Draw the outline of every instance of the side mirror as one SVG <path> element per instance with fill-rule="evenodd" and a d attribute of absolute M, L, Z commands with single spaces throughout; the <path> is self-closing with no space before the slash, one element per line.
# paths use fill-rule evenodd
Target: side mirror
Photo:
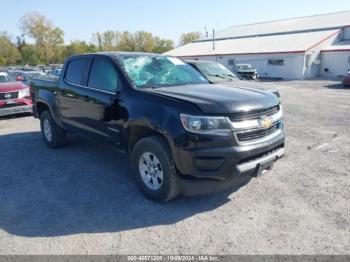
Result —
<path fill-rule="evenodd" d="M 17 76 L 16 79 L 16 81 L 23 82 L 24 80 L 25 79 L 21 76 Z"/>

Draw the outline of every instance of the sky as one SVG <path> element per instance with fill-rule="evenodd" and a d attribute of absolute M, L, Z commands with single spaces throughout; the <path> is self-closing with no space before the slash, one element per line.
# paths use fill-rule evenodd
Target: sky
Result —
<path fill-rule="evenodd" d="M 178 40 L 182 33 L 194 31 L 204 32 L 205 26 L 210 32 L 214 29 L 218 30 L 237 25 L 304 16 L 350 10 L 350 0 L 251 0 L 247 1 L 227 0 L 109 0 L 90 1 L 86 0 L 24 0 L 18 1 L 0 0 L 1 11 L 0 20 L 0 31 L 6 31 L 14 37 L 21 34 L 18 26 L 20 17 L 31 11 L 36 11 L 46 16 L 56 26 L 60 27 L 65 33 L 65 42 L 68 43 L 72 40 L 78 40 L 91 41 L 93 33 L 99 31 L 114 30 L 134 32 L 140 30 L 148 31 L 157 36 L 173 40 L 177 44 Z"/>

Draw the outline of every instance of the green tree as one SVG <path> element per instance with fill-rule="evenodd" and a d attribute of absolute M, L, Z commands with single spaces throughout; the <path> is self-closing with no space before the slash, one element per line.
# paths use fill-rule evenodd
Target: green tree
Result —
<path fill-rule="evenodd" d="M 99 51 L 112 51 L 116 50 L 118 44 L 119 36 L 119 31 L 115 32 L 111 30 L 106 31 L 101 33 L 99 32 L 94 33 L 92 37 L 93 39 L 94 44 L 96 44 L 98 48 Z"/>
<path fill-rule="evenodd" d="M 135 51 L 140 52 L 153 52 L 155 48 L 155 44 L 153 35 L 151 33 L 143 31 L 136 31 L 134 35 Z"/>
<path fill-rule="evenodd" d="M 187 44 L 199 39 L 200 37 L 200 33 L 198 32 L 191 32 L 189 33 L 185 33 L 181 35 L 179 42 L 180 46 Z"/>
<path fill-rule="evenodd" d="M 172 40 L 162 39 L 158 37 L 155 37 L 154 40 L 155 46 L 153 52 L 161 54 L 170 50 L 174 48 L 174 42 Z"/>
<path fill-rule="evenodd" d="M 135 40 L 132 33 L 128 32 L 129 31 L 124 31 L 119 34 L 119 41 L 117 49 L 119 51 L 135 51 L 136 47 L 135 46 Z"/>
<path fill-rule="evenodd" d="M 61 58 L 64 42 L 63 38 L 64 34 L 60 28 L 56 27 L 44 16 L 36 12 L 30 12 L 21 17 L 20 22 L 20 27 L 24 35 L 25 35 L 35 40 L 36 45 L 39 49 L 44 60 L 46 64 L 58 62 Z"/>
<path fill-rule="evenodd" d="M 172 40 L 164 39 L 158 37 L 154 37 L 151 33 L 144 31 L 138 31 L 134 33 L 131 33 L 127 31 L 119 32 L 121 31 L 113 31 L 109 30 L 105 32 L 97 32 L 93 34 L 92 38 L 95 45 L 97 45 L 99 51 L 131 51 L 148 52 L 163 53 L 169 50 L 174 48 L 174 44 Z"/>
<path fill-rule="evenodd" d="M 74 40 L 76 41 L 71 41 L 71 43 L 65 47 L 65 57 L 78 54 L 89 53 L 97 52 L 98 51 L 96 46 L 93 44 L 88 44 L 84 41 Z"/>
<path fill-rule="evenodd" d="M 11 38 L 10 37 L 6 32 L 2 32 L 1 34 L 0 32 L 0 65 L 13 65 L 18 63 L 21 59 L 21 55 L 14 43 L 11 42 Z"/>
<path fill-rule="evenodd" d="M 41 55 L 41 51 L 34 45 L 30 44 L 26 44 L 20 49 L 22 60 L 22 64 L 31 65 L 35 65 L 42 64 L 44 60 L 42 56 Z"/>

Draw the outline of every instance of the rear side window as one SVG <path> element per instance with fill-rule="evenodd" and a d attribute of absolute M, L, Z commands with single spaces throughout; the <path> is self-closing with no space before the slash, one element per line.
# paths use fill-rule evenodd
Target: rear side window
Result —
<path fill-rule="evenodd" d="M 118 72 L 110 61 L 103 59 L 95 59 L 92 65 L 89 78 L 88 85 L 90 87 L 96 89 L 115 93 L 118 88 L 119 90 L 119 84 L 120 84 Z"/>
<path fill-rule="evenodd" d="M 84 75 L 89 65 L 90 60 L 85 58 L 86 59 L 78 59 L 70 61 L 69 63 L 66 71 L 65 78 L 68 82 L 79 85 L 83 85 L 83 81 Z"/>

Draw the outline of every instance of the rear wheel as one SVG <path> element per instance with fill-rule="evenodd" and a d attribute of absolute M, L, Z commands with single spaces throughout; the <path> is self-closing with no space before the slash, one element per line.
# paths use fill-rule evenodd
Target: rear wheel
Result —
<path fill-rule="evenodd" d="M 168 145 L 164 139 L 155 135 L 154 137 L 145 138 L 139 141 L 134 147 L 132 155 L 132 164 L 134 171 L 136 181 L 140 189 L 144 194 L 145 196 L 154 201 L 161 202 L 167 201 L 172 199 L 179 195 L 181 191 L 180 188 L 179 181 L 174 162 Z"/>
<path fill-rule="evenodd" d="M 43 111 L 40 117 L 41 130 L 42 136 L 46 144 L 51 148 L 57 148 L 62 146 L 66 144 L 67 139 L 67 135 L 65 130 L 64 130 L 55 123 L 49 111 Z"/>

